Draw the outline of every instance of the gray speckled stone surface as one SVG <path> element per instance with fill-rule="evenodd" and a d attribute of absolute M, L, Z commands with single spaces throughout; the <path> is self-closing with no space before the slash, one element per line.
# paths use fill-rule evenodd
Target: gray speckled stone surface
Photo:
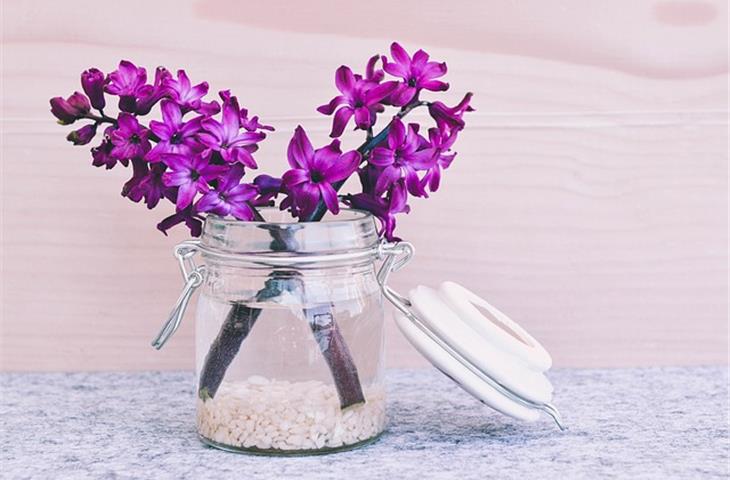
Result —
<path fill-rule="evenodd" d="M 431 370 L 389 371 L 389 427 L 379 442 L 355 451 L 315 457 L 273 458 L 226 453 L 201 445 L 194 430 L 193 376 L 189 373 L 129 373 L 1 374 L 2 389 L 1 418 L 2 426 L 0 478 L 77 479 L 96 478 L 137 479 L 299 478 L 304 479 L 408 478 L 429 479 L 540 478 L 726 478 L 729 472 L 728 369 L 719 367 L 600 370 L 557 370 L 550 375 L 556 387 L 556 401 L 570 429 L 561 433 L 548 418 L 526 425 L 495 413 L 456 388 L 448 379 Z"/>

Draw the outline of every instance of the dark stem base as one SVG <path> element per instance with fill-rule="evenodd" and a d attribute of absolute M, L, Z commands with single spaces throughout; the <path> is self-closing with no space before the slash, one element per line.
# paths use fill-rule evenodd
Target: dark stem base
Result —
<path fill-rule="evenodd" d="M 237 354 L 243 341 L 247 337 L 256 321 L 261 313 L 261 309 L 252 309 L 241 303 L 234 303 L 225 320 L 216 338 L 212 344 L 206 356 L 204 366 L 201 372 L 198 393 L 199 397 L 204 400 L 214 397 L 229 366 Z"/>
<path fill-rule="evenodd" d="M 211 345 L 205 359 L 204 365 L 200 373 L 198 392 L 199 397 L 204 400 L 215 396 L 228 368 L 240 349 L 242 343 L 249 334 L 262 311 L 261 309 L 248 307 L 242 302 L 234 302 L 216 338 Z M 259 291 L 256 296 L 256 302 L 262 302 L 278 296 L 283 292 L 290 289 L 289 280 L 274 272 L 266 282 L 264 288 Z"/>
<path fill-rule="evenodd" d="M 332 375 L 339 396 L 341 409 L 364 403 L 365 401 L 357 369 L 344 339 L 329 306 L 323 306 L 303 310 L 320 349 Z"/>

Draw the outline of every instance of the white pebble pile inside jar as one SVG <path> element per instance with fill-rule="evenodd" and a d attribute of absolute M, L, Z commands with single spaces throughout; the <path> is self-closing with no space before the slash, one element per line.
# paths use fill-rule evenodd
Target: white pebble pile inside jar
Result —
<path fill-rule="evenodd" d="M 213 442 L 219 446 L 252 450 L 288 452 L 292 453 L 348 447 L 376 438 L 383 429 L 386 421 L 384 389 L 381 384 L 363 388 L 366 402 L 341 410 L 336 389 L 331 385 L 318 381 L 291 382 L 279 380 L 271 380 L 258 376 L 253 376 L 244 381 L 223 382 L 215 398 L 198 401 L 197 417 L 198 431 L 204 440 Z"/>

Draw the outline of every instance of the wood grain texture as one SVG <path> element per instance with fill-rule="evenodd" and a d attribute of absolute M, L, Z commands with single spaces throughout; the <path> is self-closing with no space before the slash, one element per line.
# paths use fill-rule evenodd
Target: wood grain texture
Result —
<path fill-rule="evenodd" d="M 612 366 L 722 363 L 727 362 L 728 314 L 728 177 L 727 4 L 721 1 L 513 2 L 469 0 L 447 9 L 437 2 L 369 2 L 348 12 L 328 1 L 248 3 L 217 1 L 125 2 L 124 8 L 99 7 L 97 2 L 2 2 L 2 230 L 0 366 L 3 370 L 40 370 L 188 368 L 193 364 L 192 314 L 161 353 L 148 346 L 182 286 L 170 248 L 186 236 L 180 231 L 165 239 L 153 227 L 167 211 L 149 211 L 117 195 L 130 171 L 92 169 L 87 149 L 69 146 L 48 112 L 48 98 L 78 89 L 78 72 L 93 65 L 109 71 L 121 57 L 144 65 L 186 69 L 193 79 L 207 79 L 215 89 L 231 88 L 247 107 L 278 127 L 256 157 L 267 172 L 283 170 L 285 146 L 294 127 L 301 122 L 318 142 L 325 141 L 330 123 L 313 109 L 333 96 L 333 70 L 342 63 L 354 64 L 386 49 L 396 32 L 409 49 L 420 46 L 449 63 L 450 102 L 473 90 L 477 108 L 458 146 L 459 155 L 433 199 L 412 201 L 413 213 L 400 218 L 399 234 L 416 245 L 417 259 L 392 282 L 400 290 L 450 279 L 468 285 L 528 328 L 551 352 L 560 366 Z M 388 365 L 400 367 L 425 364 L 389 322 Z M 367 17 L 392 8 L 391 16 Z M 408 11 L 409 22 L 397 21 Z"/>

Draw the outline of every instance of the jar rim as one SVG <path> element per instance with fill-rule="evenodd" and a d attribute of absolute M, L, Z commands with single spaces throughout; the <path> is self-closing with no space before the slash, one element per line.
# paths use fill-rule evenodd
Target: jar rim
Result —
<path fill-rule="evenodd" d="M 365 210 L 352 208 L 341 208 L 339 214 L 325 216 L 322 220 L 310 222 L 301 222 L 290 216 L 287 211 L 283 211 L 276 207 L 257 207 L 256 210 L 266 219 L 266 214 L 281 214 L 283 220 L 267 220 L 263 221 L 255 220 L 248 221 L 244 220 L 239 220 L 233 217 L 223 217 L 213 214 L 208 215 L 205 219 L 211 218 L 218 223 L 257 225 L 265 224 L 286 225 L 307 225 L 324 224 L 347 223 L 365 220 L 374 217 L 371 212 Z M 341 216 L 351 214 L 351 218 L 340 218 Z"/>
<path fill-rule="evenodd" d="M 264 207 L 259 210 L 266 221 L 244 221 L 212 215 L 206 218 L 199 245 L 204 255 L 227 258 L 231 260 L 252 261 L 270 264 L 298 263 L 303 261 L 312 262 L 319 258 L 361 261 L 376 254 L 380 239 L 375 218 L 370 212 L 356 209 L 342 209 L 338 215 L 331 215 L 318 222 L 299 222 L 290 220 L 288 213 L 273 207 Z"/>

